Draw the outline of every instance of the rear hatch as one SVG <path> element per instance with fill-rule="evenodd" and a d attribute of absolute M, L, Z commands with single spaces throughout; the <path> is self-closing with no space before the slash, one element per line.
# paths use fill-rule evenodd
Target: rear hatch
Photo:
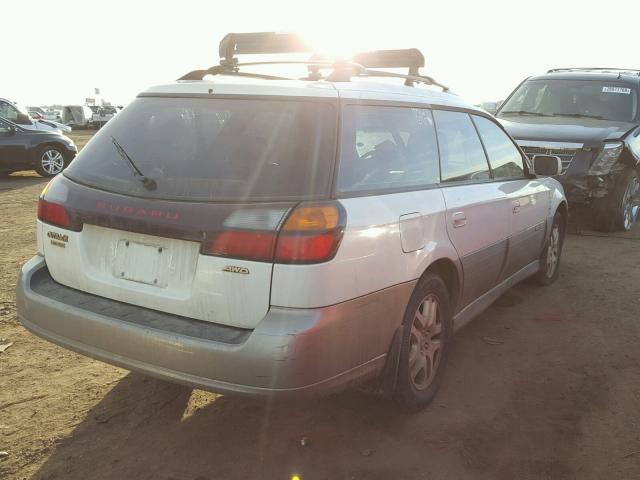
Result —
<path fill-rule="evenodd" d="M 99 131 L 63 174 L 55 179 L 44 193 L 39 213 L 41 246 L 51 275 L 59 283 L 103 297 L 192 318 L 252 329 L 268 311 L 275 244 L 284 220 L 300 202 L 324 200 L 329 194 L 335 153 L 337 113 L 330 101 L 232 98 L 197 98 L 141 97 Z M 141 181 L 140 172 L 150 180 Z"/>

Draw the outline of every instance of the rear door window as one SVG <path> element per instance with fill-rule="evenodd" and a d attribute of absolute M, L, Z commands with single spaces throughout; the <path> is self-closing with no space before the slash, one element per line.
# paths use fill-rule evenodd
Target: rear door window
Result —
<path fill-rule="evenodd" d="M 477 128 L 487 153 L 492 171 L 493 178 L 497 179 L 520 178 L 524 177 L 524 168 L 522 155 L 518 149 L 502 129 L 489 120 L 485 118 L 473 115 L 473 120 Z"/>
<path fill-rule="evenodd" d="M 337 117 L 333 104 L 317 101 L 300 101 L 241 99 L 141 97 L 136 100 L 101 129 L 64 172 L 73 180 L 110 191 L 152 198 L 216 201 L 238 201 L 322 198 L 329 195 L 330 175 L 335 157 Z M 118 154 L 111 138 L 116 139 L 142 172 L 157 183 L 157 190 L 147 190 L 134 177 L 129 166 Z"/>
<path fill-rule="evenodd" d="M 429 109 L 378 106 L 350 105 L 344 109 L 341 148 L 340 170 L 338 177 L 338 192 L 355 192 L 412 188 L 437 184 L 440 179 L 437 144 L 432 114 Z"/>
<path fill-rule="evenodd" d="M 445 111 L 435 110 L 434 114 L 440 150 L 442 175 L 442 182 L 481 180 L 490 178 L 489 169 L 486 156 L 476 130 L 468 114 L 460 112 Z"/>

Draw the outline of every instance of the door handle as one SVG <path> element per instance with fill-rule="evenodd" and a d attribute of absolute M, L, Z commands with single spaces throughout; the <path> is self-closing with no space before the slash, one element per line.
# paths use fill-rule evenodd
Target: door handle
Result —
<path fill-rule="evenodd" d="M 512 203 L 512 210 L 514 214 L 516 214 L 520 212 L 520 209 L 521 205 L 519 200 L 514 200 Z"/>
<path fill-rule="evenodd" d="M 464 226 L 467 224 L 467 220 L 465 215 L 464 212 L 456 212 L 452 215 L 453 227 L 455 228 L 459 228 Z"/>

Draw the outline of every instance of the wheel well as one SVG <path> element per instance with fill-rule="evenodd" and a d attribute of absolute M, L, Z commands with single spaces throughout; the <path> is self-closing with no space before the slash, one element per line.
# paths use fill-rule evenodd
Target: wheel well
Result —
<path fill-rule="evenodd" d="M 441 258 L 432 263 L 424 272 L 423 276 L 428 273 L 436 273 L 445 283 L 449 292 L 452 310 L 454 313 L 456 310 L 456 305 L 458 301 L 460 292 L 460 282 L 458 270 L 456 266 L 452 260 L 445 258 Z"/>
<path fill-rule="evenodd" d="M 556 211 L 560 213 L 562 215 L 563 219 L 563 226 L 565 232 L 567 227 L 568 221 L 568 207 L 566 202 L 562 201 L 559 205 Z"/>
<path fill-rule="evenodd" d="M 33 158 L 32 156 L 34 162 L 38 162 L 40 159 L 40 155 L 43 149 L 47 147 L 55 147 L 61 150 L 62 156 L 66 158 L 66 150 L 63 144 L 53 141 L 49 141 L 38 145 L 37 147 L 33 148 Z"/>
<path fill-rule="evenodd" d="M 37 148 L 39 151 L 46 147 L 54 147 L 59 148 L 64 151 L 65 149 L 64 145 L 55 141 L 51 141 L 40 144 Z"/>

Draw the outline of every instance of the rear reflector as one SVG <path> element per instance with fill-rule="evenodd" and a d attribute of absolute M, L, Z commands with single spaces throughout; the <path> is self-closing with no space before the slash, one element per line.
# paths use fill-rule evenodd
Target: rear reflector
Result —
<path fill-rule="evenodd" d="M 37 214 L 38 219 L 49 224 L 67 229 L 77 231 L 81 231 L 81 226 L 75 225 L 71 220 L 65 207 L 59 204 L 47 201 L 40 197 L 38 201 Z"/>
<path fill-rule="evenodd" d="M 334 256 L 337 245 L 337 239 L 334 233 L 324 233 L 326 234 L 310 235 L 299 234 L 299 235 L 284 234 L 279 238 L 277 252 L 275 261 L 278 263 L 314 263 L 328 260 Z"/>
<path fill-rule="evenodd" d="M 257 261 L 264 261 L 271 262 L 273 258 L 277 232 L 262 232 L 239 230 L 225 231 L 217 234 L 213 241 L 203 248 L 202 253 L 212 255 Z"/>

